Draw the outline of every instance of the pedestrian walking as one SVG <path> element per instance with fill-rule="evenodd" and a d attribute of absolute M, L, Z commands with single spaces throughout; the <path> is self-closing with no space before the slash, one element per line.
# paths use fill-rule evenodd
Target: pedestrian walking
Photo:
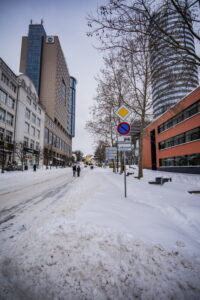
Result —
<path fill-rule="evenodd" d="M 80 175 L 81 169 L 79 165 L 77 168 L 77 175 L 79 178 Z"/>
<path fill-rule="evenodd" d="M 73 172 L 73 176 L 75 177 L 76 173 L 76 166 L 75 164 L 72 168 Z"/>
<path fill-rule="evenodd" d="M 36 171 L 36 164 L 34 164 L 33 167 L 33 171 Z"/>

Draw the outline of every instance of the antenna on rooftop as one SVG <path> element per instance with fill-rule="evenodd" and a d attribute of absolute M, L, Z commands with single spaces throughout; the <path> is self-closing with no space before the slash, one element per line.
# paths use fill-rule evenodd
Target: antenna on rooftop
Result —
<path fill-rule="evenodd" d="M 32 24 L 32 18 L 30 21 L 30 24 Z"/>
<path fill-rule="evenodd" d="M 41 24 L 42 26 L 44 22 L 42 18 L 41 20 Z"/>

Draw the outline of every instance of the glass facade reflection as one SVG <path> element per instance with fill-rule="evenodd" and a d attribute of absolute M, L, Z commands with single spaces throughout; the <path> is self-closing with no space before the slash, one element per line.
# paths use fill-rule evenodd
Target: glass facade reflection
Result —
<path fill-rule="evenodd" d="M 75 78 L 74 77 L 70 77 L 70 101 L 69 112 L 70 128 L 70 134 L 73 138 L 75 135 L 75 108 L 76 92 L 76 84 L 77 82 Z"/>
<path fill-rule="evenodd" d="M 27 76 L 29 76 L 32 80 L 35 86 L 38 93 L 39 95 L 40 87 L 40 76 L 41 72 L 42 54 L 42 48 L 43 40 L 46 35 L 43 25 L 41 24 L 34 25 L 30 24 L 29 27 L 28 40 L 27 51 L 26 70 L 25 72 Z"/>
<path fill-rule="evenodd" d="M 170 5 L 163 5 L 160 9 L 154 16 L 152 19 L 151 30 L 150 49 L 151 53 L 150 54 L 152 89 L 153 110 L 154 118 L 156 118 L 162 114 L 186 95 L 196 88 L 198 85 L 198 71 L 193 56 L 182 50 L 178 50 L 172 46 L 170 40 L 167 35 L 171 36 L 174 40 L 185 48 L 190 50 L 191 53 L 195 53 L 194 37 L 186 25 L 186 24 L 178 12 Z M 186 11 L 188 15 L 188 22 L 191 23 L 190 11 L 187 9 Z M 158 23 L 161 30 L 158 30 L 157 24 Z M 167 33 L 162 35 L 160 31 Z"/>

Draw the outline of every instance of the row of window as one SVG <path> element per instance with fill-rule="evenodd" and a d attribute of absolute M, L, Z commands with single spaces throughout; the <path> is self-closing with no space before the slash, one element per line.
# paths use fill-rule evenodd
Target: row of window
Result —
<path fill-rule="evenodd" d="M 164 167 L 181 166 L 200 166 L 200 153 L 197 153 L 195 154 L 180 156 L 165 158 L 159 160 L 160 166 L 160 167 Z"/>
<path fill-rule="evenodd" d="M 156 79 L 155 77 L 153 84 L 152 82 L 153 96 L 154 94 L 157 90 L 163 89 L 161 88 L 165 87 L 167 87 L 170 85 L 168 84 L 172 84 L 173 83 L 169 81 L 169 77 L 168 79 L 166 75 L 166 78 L 160 79 L 161 78 L 156 76 Z M 187 73 L 189 72 L 185 73 L 184 72 L 184 77 L 182 74 L 181 79 L 181 81 L 186 80 L 190 75 L 191 77 L 191 73 Z M 175 87 L 176 87 L 175 83 L 174 86 Z M 186 76 L 187 74 L 187 78 Z"/>
<path fill-rule="evenodd" d="M 185 143 L 200 139 L 200 127 L 196 127 L 198 128 L 195 128 L 186 132 L 180 134 L 176 136 L 170 138 L 159 143 L 159 148 L 160 150 L 175 146 Z"/>
<path fill-rule="evenodd" d="M 17 88 L 15 84 L 13 84 L 13 82 L 9 80 L 9 79 L 3 72 L 1 75 L 1 81 L 5 83 L 8 87 L 10 87 L 11 90 L 16 93 Z"/>
<path fill-rule="evenodd" d="M 61 139 L 54 134 L 47 128 L 45 128 L 45 140 L 44 138 L 45 143 L 53 146 L 57 148 L 66 153 L 70 154 L 70 149 L 68 145 Z"/>
<path fill-rule="evenodd" d="M 35 148 L 35 150 L 39 150 L 39 142 L 36 142 L 33 140 L 31 138 L 29 142 L 29 138 L 25 137 L 24 138 L 24 146 L 28 148 L 30 147 L 30 148 L 34 150 Z"/>
<path fill-rule="evenodd" d="M 30 110 L 26 108 L 25 117 L 30 120 L 35 124 L 38 126 L 40 126 L 41 122 L 40 118 L 37 118 L 35 114 L 31 113 L 31 111 Z"/>
<path fill-rule="evenodd" d="M 200 112 L 200 100 L 199 100 L 193 104 L 192 105 L 188 107 L 180 113 L 175 116 L 159 126 L 158 129 L 158 133 L 160 133 L 172 127 L 186 119 Z"/>
<path fill-rule="evenodd" d="M 1 120 L 7 123 L 8 125 L 13 126 L 14 120 L 14 116 L 11 114 L 5 111 L 4 109 L 0 108 L 0 120 Z"/>
<path fill-rule="evenodd" d="M 32 135 L 30 136 L 33 136 L 39 139 L 40 137 L 40 130 L 36 129 L 34 126 L 30 126 L 30 124 L 26 122 L 25 123 L 25 133 L 30 134 Z"/>
<path fill-rule="evenodd" d="M 15 100 L 13 99 L 3 91 L 0 89 L 0 101 L 9 107 L 13 109 L 15 108 Z"/>
<path fill-rule="evenodd" d="M 27 97 L 27 100 L 28 104 L 33 106 L 35 110 L 39 112 L 40 115 L 41 113 L 41 108 L 38 106 L 37 105 L 34 101 L 32 101 L 30 97 Z"/>
<path fill-rule="evenodd" d="M 3 141 L 10 142 L 10 143 L 12 142 L 13 134 L 12 132 L 4 129 L 0 127 L 0 140 Z"/>

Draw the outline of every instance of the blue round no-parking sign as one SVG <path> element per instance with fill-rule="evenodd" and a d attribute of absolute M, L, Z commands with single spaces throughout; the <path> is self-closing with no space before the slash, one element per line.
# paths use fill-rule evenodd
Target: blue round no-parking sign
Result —
<path fill-rule="evenodd" d="M 121 135 L 127 135 L 130 131 L 130 124 L 126 122 L 122 122 L 118 124 L 117 128 L 117 132 Z"/>

